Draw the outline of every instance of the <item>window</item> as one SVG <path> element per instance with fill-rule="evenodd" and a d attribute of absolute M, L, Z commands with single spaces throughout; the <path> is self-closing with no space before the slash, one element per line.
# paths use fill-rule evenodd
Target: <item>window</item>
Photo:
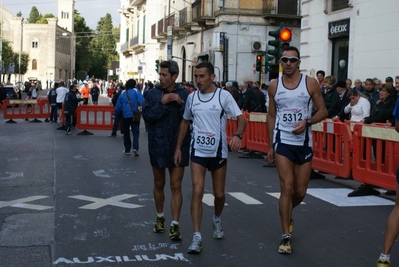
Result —
<path fill-rule="evenodd" d="M 62 11 L 61 14 L 61 18 L 64 19 L 69 19 L 69 12 L 66 12 Z"/>
<path fill-rule="evenodd" d="M 331 0 L 331 11 L 335 11 L 347 8 L 349 3 L 349 0 Z"/>
<path fill-rule="evenodd" d="M 34 59 L 32 61 L 32 70 L 37 70 L 37 61 L 38 60 Z"/>
<path fill-rule="evenodd" d="M 32 48 L 38 48 L 38 42 L 36 41 L 32 41 Z"/>

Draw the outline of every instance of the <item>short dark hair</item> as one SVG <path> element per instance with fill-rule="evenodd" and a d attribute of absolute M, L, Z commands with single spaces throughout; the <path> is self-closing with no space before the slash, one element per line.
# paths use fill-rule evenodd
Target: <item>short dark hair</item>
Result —
<path fill-rule="evenodd" d="M 319 70 L 315 73 L 317 74 L 315 75 L 322 74 L 324 78 L 325 76 L 325 71 L 321 70 Z"/>
<path fill-rule="evenodd" d="M 344 81 L 338 81 L 335 86 L 338 87 L 342 88 L 346 88 L 346 82 Z"/>
<path fill-rule="evenodd" d="M 214 74 L 214 65 L 213 67 L 212 63 L 208 62 L 202 62 L 195 66 L 196 69 L 205 68 L 207 69 L 207 71 L 210 75 Z"/>
<path fill-rule="evenodd" d="M 288 47 L 284 47 L 282 50 L 282 53 L 286 51 L 294 51 L 297 53 L 299 60 L 300 58 L 300 53 L 298 49 L 299 48 L 297 48 L 293 46 L 286 46 Z"/>
<path fill-rule="evenodd" d="M 373 79 L 369 78 L 367 78 L 366 81 L 371 82 L 374 86 L 375 84 L 375 83 Z"/>
<path fill-rule="evenodd" d="M 131 89 L 136 87 L 136 81 L 133 79 L 129 79 L 126 83 L 126 87 L 127 89 Z"/>
<path fill-rule="evenodd" d="M 167 68 L 169 72 L 172 76 L 176 74 L 179 74 L 179 67 L 176 61 L 170 60 L 166 60 L 168 61 L 162 61 L 160 64 L 160 68 Z"/>

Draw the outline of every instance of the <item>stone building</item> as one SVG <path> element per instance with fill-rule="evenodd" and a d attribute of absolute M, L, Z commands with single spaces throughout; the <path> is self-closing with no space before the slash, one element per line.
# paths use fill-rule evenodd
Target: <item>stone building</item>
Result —
<path fill-rule="evenodd" d="M 58 19 L 54 18 L 48 19 L 48 24 L 37 24 L 25 23 L 21 17 L 16 17 L 4 8 L 0 9 L 2 20 L 2 37 L 10 42 L 11 47 L 15 53 L 23 52 L 29 54 L 28 71 L 23 75 L 19 74 L 17 68 L 11 78 L 12 83 L 36 79 L 41 81 L 43 86 L 46 87 L 48 81 L 59 80 L 67 80 L 73 78 L 75 74 L 75 44 L 76 40 L 73 27 L 74 4 L 74 0 L 58 0 Z"/>

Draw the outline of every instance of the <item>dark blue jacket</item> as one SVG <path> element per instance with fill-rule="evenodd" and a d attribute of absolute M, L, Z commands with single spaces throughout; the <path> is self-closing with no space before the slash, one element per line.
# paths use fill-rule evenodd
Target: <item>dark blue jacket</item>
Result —
<path fill-rule="evenodd" d="M 150 157 L 151 165 L 160 168 L 167 168 L 174 167 L 174 155 L 180 123 L 183 118 L 184 109 L 185 105 L 180 105 L 174 101 L 165 105 L 161 103 L 162 97 L 169 92 L 167 92 L 158 85 L 149 91 L 148 90 L 142 109 L 142 115 L 146 123 L 148 123 L 148 148 Z M 181 147 L 182 156 L 181 166 L 188 166 L 189 160 L 189 153 L 190 131 L 188 130 Z M 185 104 L 188 94 L 188 93 L 184 88 L 179 85 L 176 85 L 172 92 L 178 94 Z"/>

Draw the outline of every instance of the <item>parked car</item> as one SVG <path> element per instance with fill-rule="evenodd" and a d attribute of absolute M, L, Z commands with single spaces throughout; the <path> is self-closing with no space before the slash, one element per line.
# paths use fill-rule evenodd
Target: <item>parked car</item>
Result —
<path fill-rule="evenodd" d="M 21 99 L 21 92 L 14 87 L 13 85 L 7 84 L 1 87 L 0 88 L 0 103 L 4 102 L 2 101 L 4 100 Z"/>

